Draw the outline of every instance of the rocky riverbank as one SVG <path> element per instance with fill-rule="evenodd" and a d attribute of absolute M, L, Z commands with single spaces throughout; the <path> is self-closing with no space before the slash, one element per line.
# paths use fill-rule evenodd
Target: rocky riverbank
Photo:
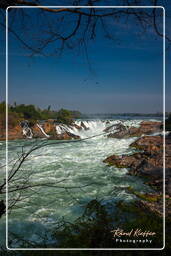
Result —
<path fill-rule="evenodd" d="M 11 140 L 25 139 L 40 138 L 44 138 L 54 140 L 65 140 L 78 139 L 81 137 L 79 136 L 74 134 L 74 129 L 79 130 L 86 130 L 90 128 L 86 127 L 84 123 L 82 121 L 79 126 L 73 122 L 73 123 L 69 125 L 61 124 L 58 123 L 53 120 L 50 119 L 43 122 L 38 122 L 33 124 L 26 120 L 20 122 L 19 121 L 17 125 L 13 126 L 9 123 L 8 128 L 8 139 Z M 4 126 L 0 127 L 0 139 L 1 141 L 6 139 L 6 130 Z"/>
<path fill-rule="evenodd" d="M 144 134 L 149 134 L 147 135 L 154 133 L 161 132 L 161 122 L 146 121 L 142 121 L 139 127 L 132 127 L 124 126 L 123 124 L 119 123 L 120 124 L 115 124 L 106 128 L 104 131 L 107 132 L 109 132 L 108 137 L 111 138 L 123 138 L 134 137 L 138 137 Z"/>
<path fill-rule="evenodd" d="M 128 175 L 137 175 L 143 178 L 145 183 L 150 185 L 154 189 L 154 193 L 148 193 L 142 194 L 135 191 L 134 192 L 132 188 L 128 188 L 129 192 L 134 194 L 140 199 L 142 199 L 138 201 L 138 206 L 150 210 L 158 215 L 163 216 L 163 180 L 164 176 L 163 167 L 163 135 L 159 135 L 149 136 L 146 135 L 139 138 L 133 143 L 129 146 L 135 148 L 136 152 L 130 155 L 120 155 L 122 156 L 115 155 L 109 156 L 103 161 L 109 165 L 112 165 L 118 168 L 128 168 Z M 169 216 L 171 213 L 171 136 L 167 134 L 166 138 L 165 153 L 166 151 L 165 164 L 165 171 L 166 193 L 165 197 L 166 201 L 166 216 Z M 139 135 L 147 134 L 159 131 L 160 127 L 156 121 L 153 128 L 151 124 L 147 125 L 147 122 L 143 122 L 141 126 L 137 130 Z M 117 133 L 109 137 L 117 138 L 121 136 L 122 131 L 117 131 Z M 132 136 L 132 128 L 127 130 L 126 136 Z"/>

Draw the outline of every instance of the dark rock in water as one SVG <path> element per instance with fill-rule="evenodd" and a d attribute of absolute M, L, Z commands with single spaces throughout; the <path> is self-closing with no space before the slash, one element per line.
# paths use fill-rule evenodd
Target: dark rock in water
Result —
<path fill-rule="evenodd" d="M 78 136 L 69 132 L 65 131 L 67 132 L 64 132 L 60 134 L 55 134 L 55 135 L 50 137 L 49 139 L 52 140 L 67 140 L 76 139 L 80 139 L 80 136 Z"/>
<path fill-rule="evenodd" d="M 106 158 L 103 162 L 110 164 L 108 165 L 113 165 L 119 168 L 130 168 L 135 171 L 141 164 L 143 160 L 142 157 L 141 153 L 136 153 L 132 155 L 120 155 L 122 156 L 113 155 Z"/>
<path fill-rule="evenodd" d="M 81 130 L 82 128 L 82 127 L 74 123 L 69 126 L 74 127 L 78 130 Z"/>
<path fill-rule="evenodd" d="M 104 162 L 105 162 L 120 168 L 130 168 L 130 173 L 134 174 L 147 175 L 149 176 L 150 174 L 154 177 L 155 173 L 160 176 L 162 174 L 161 170 L 163 167 L 163 137 L 161 136 L 145 136 L 140 138 L 135 142 L 131 144 L 132 147 L 136 147 L 136 148 L 144 151 L 142 152 L 135 153 L 131 155 L 123 155 L 121 156 L 113 155 L 105 159 Z M 171 139 L 166 138 L 166 166 L 167 168 L 171 168 L 171 146 L 170 141 Z"/>
<path fill-rule="evenodd" d="M 144 121 L 140 123 L 140 127 L 125 127 L 124 125 L 120 124 L 114 125 L 105 129 L 104 131 L 106 132 L 110 132 L 110 129 L 111 131 L 113 126 L 113 132 L 112 130 L 108 137 L 113 138 L 121 138 L 134 137 L 138 137 L 144 134 L 145 134 L 149 135 L 157 132 L 161 132 L 161 122 L 145 121 Z"/>
<path fill-rule="evenodd" d="M 89 127 L 85 127 L 87 126 L 84 124 L 85 123 L 81 121 L 81 127 L 85 130 L 89 130 Z"/>
<path fill-rule="evenodd" d="M 105 131 L 103 132 L 110 133 L 108 136 L 108 137 L 113 138 L 121 138 L 125 137 L 126 132 L 127 134 L 127 129 L 123 124 L 119 123 L 120 124 L 115 124 L 108 127 L 103 130 Z"/>
<path fill-rule="evenodd" d="M 107 122 L 106 120 L 106 124 L 110 124 L 110 123 L 109 119 Z"/>

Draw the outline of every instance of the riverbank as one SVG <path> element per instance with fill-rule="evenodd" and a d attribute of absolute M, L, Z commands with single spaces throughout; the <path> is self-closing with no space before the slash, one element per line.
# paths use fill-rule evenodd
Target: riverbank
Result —
<path fill-rule="evenodd" d="M 163 139 L 163 135 L 146 135 L 139 138 L 129 146 L 137 151 L 135 153 L 128 155 L 129 154 L 121 155 L 112 155 L 106 158 L 104 162 L 111 166 L 114 166 L 121 169 L 127 167 L 129 175 L 135 175 L 141 177 L 144 181 L 144 183 L 149 185 L 154 189 L 154 193 L 139 193 L 129 186 L 128 191 L 137 196 L 140 200 L 137 205 L 143 209 L 148 209 L 158 215 L 163 217 L 163 202 L 164 170 Z M 166 211 L 166 217 L 171 216 L 171 136 L 166 134 L 165 157 L 165 189 Z M 145 131 L 143 131 L 143 134 L 150 134 L 149 131 L 157 132 L 159 127 L 157 123 L 152 124 L 148 126 L 146 122 L 145 126 L 146 126 Z M 132 136 L 133 129 L 131 128 L 126 131 L 126 136 Z M 144 123 L 141 124 L 143 125 L 136 129 L 140 135 L 144 127 Z M 119 132 L 117 132 L 116 137 L 120 136 Z M 115 134 L 109 137 L 115 137 Z M 121 130 L 120 133 L 124 133 Z"/>

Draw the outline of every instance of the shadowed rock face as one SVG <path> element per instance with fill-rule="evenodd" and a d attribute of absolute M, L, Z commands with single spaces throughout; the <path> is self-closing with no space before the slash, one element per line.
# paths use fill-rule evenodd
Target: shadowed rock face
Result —
<path fill-rule="evenodd" d="M 106 132 L 110 132 L 110 129 L 111 131 L 113 127 L 114 128 L 116 129 L 110 133 L 108 136 L 108 137 L 113 138 L 121 138 L 134 137 L 138 137 L 144 134 L 145 134 L 149 135 L 157 132 L 161 132 L 161 122 L 145 121 L 144 121 L 140 123 L 140 127 L 125 127 L 124 125 L 120 124 L 118 124 L 111 126 L 104 130 Z"/>

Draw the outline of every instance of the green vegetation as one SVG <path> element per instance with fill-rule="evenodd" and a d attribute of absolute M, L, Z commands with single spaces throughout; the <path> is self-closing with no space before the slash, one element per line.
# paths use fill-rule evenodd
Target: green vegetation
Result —
<path fill-rule="evenodd" d="M 127 189 L 130 193 L 135 195 L 139 198 L 146 201 L 151 202 L 157 202 L 157 201 L 162 199 L 162 195 L 158 194 L 157 194 L 141 193 L 135 190 L 131 187 L 128 187 Z"/>
<path fill-rule="evenodd" d="M 51 106 L 50 105 L 46 108 L 48 109 L 43 109 L 43 110 L 31 104 L 29 105 L 22 104 L 18 105 L 17 106 L 16 102 L 12 105 L 8 104 L 8 112 L 9 126 L 14 127 L 19 121 L 24 120 L 28 120 L 31 125 L 32 125 L 38 120 L 56 119 L 59 123 L 71 124 L 72 120 L 76 118 L 81 118 L 82 114 L 78 111 L 72 111 L 64 109 L 61 109 L 58 111 L 51 110 Z M 6 103 L 1 101 L 0 106 L 0 123 L 5 129 L 5 119 Z"/>
<path fill-rule="evenodd" d="M 10 109 L 12 108 L 8 108 L 8 123 L 9 127 L 13 127 L 17 125 L 18 123 L 18 121 L 22 120 L 22 116 L 21 113 L 14 112 Z M 0 105 L 0 127 L 3 129 L 5 129 L 6 123 L 6 104 L 5 102 L 1 102 Z"/>
<path fill-rule="evenodd" d="M 68 124 L 71 124 L 73 121 L 73 116 L 71 111 L 64 109 L 62 109 L 58 111 L 56 117 L 58 123 L 62 123 L 70 125 Z"/>
<path fill-rule="evenodd" d="M 54 247 L 59 248 L 132 248 L 130 247 L 139 248 L 161 248 L 163 245 L 163 222 L 162 218 L 156 215 L 150 211 L 142 209 L 138 204 L 137 201 L 129 203 L 121 201 L 118 202 L 115 207 L 115 211 L 111 213 L 107 207 L 96 200 L 92 200 L 85 206 L 83 215 L 79 218 L 73 223 L 61 221 L 59 226 L 54 227 L 53 237 L 54 239 Z M 128 232 L 133 229 L 134 231 L 138 229 L 144 231 L 148 231 L 155 232 L 155 237 L 147 237 L 147 239 L 151 239 L 153 241 L 150 243 L 118 243 L 114 237 L 113 239 L 113 234 L 111 231 L 118 228 Z M 21 240 L 21 247 L 25 246 L 28 247 L 38 247 L 49 246 L 51 245 L 32 244 L 23 240 Z M 141 240 L 146 239 L 141 236 L 137 237 L 132 235 L 131 237 L 123 236 L 122 239 L 130 239 L 134 240 L 139 239 Z M 167 233 L 170 229 L 171 225 L 171 221 L 167 217 L 166 221 L 167 225 Z M 171 239 L 168 232 L 167 243 L 167 248 L 170 248 L 170 244 Z M 36 252 L 37 253 L 32 255 L 43 255 L 43 254 Z M 22 255 L 31 255 L 26 252 Z"/>

